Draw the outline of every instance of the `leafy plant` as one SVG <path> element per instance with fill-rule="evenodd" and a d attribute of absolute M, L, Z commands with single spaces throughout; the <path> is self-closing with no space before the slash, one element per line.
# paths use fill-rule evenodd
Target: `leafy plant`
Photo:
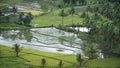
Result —
<path fill-rule="evenodd" d="M 83 61 L 82 56 L 81 54 L 80 54 L 77 55 L 77 60 L 80 64 L 80 66 Z"/>
<path fill-rule="evenodd" d="M 12 45 L 15 46 L 13 48 L 17 58 L 18 56 L 19 58 L 19 53 L 21 50 L 21 49 L 20 45 L 16 44 Z"/>
<path fill-rule="evenodd" d="M 60 60 L 59 63 L 59 67 L 62 68 L 63 64 L 62 60 Z"/>
<path fill-rule="evenodd" d="M 90 43 L 86 45 L 83 50 L 84 50 L 85 55 L 90 59 L 94 59 L 97 58 L 99 53 L 98 54 L 99 50 L 97 45 L 93 43 Z"/>
<path fill-rule="evenodd" d="M 44 59 L 41 59 L 41 63 L 43 66 L 43 68 L 44 68 L 44 66 L 46 63 L 46 59 L 42 58 Z"/>

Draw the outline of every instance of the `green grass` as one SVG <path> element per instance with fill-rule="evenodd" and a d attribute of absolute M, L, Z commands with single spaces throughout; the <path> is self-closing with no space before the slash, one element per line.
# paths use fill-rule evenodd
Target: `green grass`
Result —
<path fill-rule="evenodd" d="M 59 15 L 60 10 L 55 10 L 54 12 L 48 13 L 44 15 L 42 15 L 33 19 L 31 25 L 34 26 L 34 24 L 38 24 L 38 27 L 49 26 L 51 26 L 53 24 L 55 26 L 57 26 L 61 24 L 62 22 L 62 17 L 60 16 Z M 67 15 L 69 16 L 64 17 L 63 23 L 65 24 L 63 25 L 69 25 L 73 24 L 74 22 L 74 24 L 78 24 L 81 25 L 83 21 L 83 19 L 81 18 L 79 18 L 79 16 L 74 14 L 73 17 L 73 23 L 72 22 L 72 15 Z"/>
<path fill-rule="evenodd" d="M 98 68 L 96 67 L 106 68 L 110 67 L 111 68 L 115 68 L 120 67 L 120 58 L 107 58 L 105 59 L 97 59 L 89 61 L 86 65 L 90 68 Z"/>
<path fill-rule="evenodd" d="M 59 61 L 59 59 L 62 59 L 64 64 L 64 66 L 63 64 L 64 68 L 67 68 L 65 67 L 70 66 L 72 68 L 71 66 L 74 64 L 66 62 L 67 61 L 72 62 L 76 64 L 78 64 L 78 62 L 76 60 L 76 56 L 72 55 L 59 54 L 57 53 L 44 52 L 36 50 L 26 49 L 24 47 L 20 53 L 18 58 L 16 58 L 14 53 L 11 47 L 7 47 L 7 46 L 0 45 L 0 67 L 5 68 L 17 68 L 15 67 L 24 68 L 29 68 L 29 66 L 32 66 L 34 68 L 39 68 L 41 65 L 41 59 L 44 58 L 45 58 L 47 62 L 45 66 L 47 67 L 48 66 L 56 66 L 57 68 Z M 89 68 L 98 68 L 96 67 L 105 68 L 109 67 L 111 68 L 115 68 L 120 67 L 120 58 L 108 58 L 104 59 L 100 59 L 90 60 L 83 66 L 85 66 Z"/>
<path fill-rule="evenodd" d="M 21 29 L 26 27 L 23 25 L 21 25 L 13 23 L 0 23 L 0 28 L 7 29 Z"/>
<path fill-rule="evenodd" d="M 0 67 L 3 68 L 19 68 L 17 67 L 22 68 L 27 68 L 25 67 L 29 68 L 26 61 L 20 58 L 12 57 L 6 57 L 4 58 L 0 58 Z"/>
<path fill-rule="evenodd" d="M 55 26 L 60 26 L 58 25 L 62 24 L 62 18 L 63 17 L 59 16 L 59 14 L 61 10 L 62 9 L 58 9 L 56 10 L 52 11 L 54 12 L 47 13 L 44 15 L 39 16 L 34 18 L 31 23 L 32 26 L 34 27 L 35 24 L 37 24 L 37 27 L 51 26 L 53 24 Z M 73 23 L 72 20 L 72 16 L 73 15 L 69 14 L 68 10 L 70 10 L 70 7 L 66 7 L 64 10 L 67 15 L 68 13 L 68 16 L 65 16 L 63 19 L 63 24 L 67 26 L 68 25 L 73 25 L 71 24 L 79 25 L 83 25 L 83 18 L 80 18 L 80 16 L 84 11 L 85 13 L 85 11 L 87 7 L 88 6 L 77 6 L 75 7 L 76 11 L 76 12 L 73 16 Z M 100 16 L 100 20 L 99 18 L 98 22 L 102 23 L 103 21 L 108 20 L 108 19 L 99 14 L 98 15 Z M 88 12 L 88 14 L 90 17 L 91 19 L 93 17 L 94 13 Z"/>
<path fill-rule="evenodd" d="M 72 55 L 59 54 L 55 53 L 44 52 L 35 50 L 27 49 L 22 49 L 22 50 L 19 55 L 21 55 L 19 56 L 25 59 L 24 62 L 26 60 L 30 62 L 26 62 L 29 64 L 35 66 L 41 66 L 41 59 L 44 58 L 45 58 L 47 62 L 46 65 L 47 66 L 58 66 L 59 61 L 60 59 L 63 60 L 64 66 L 69 66 L 73 65 L 72 63 L 78 64 L 77 63 L 76 58 L 76 56 Z M 7 57 L 11 59 L 13 59 L 11 58 L 15 56 L 14 52 L 11 51 L 13 51 L 11 47 L 4 46 L 0 45 L 0 50 L 1 54 L 0 52 L 0 57 Z M 3 61 L 5 59 L 1 58 L 0 59 L 1 60 Z M 73 62 L 71 63 L 70 63 L 69 63 L 65 61 Z M 1 63 L 3 65 L 7 63 Z M 8 65 L 9 63 L 13 63 L 9 61 Z M 20 59 L 19 57 L 18 62 Z M 14 59 L 13 60 L 14 62 Z"/>

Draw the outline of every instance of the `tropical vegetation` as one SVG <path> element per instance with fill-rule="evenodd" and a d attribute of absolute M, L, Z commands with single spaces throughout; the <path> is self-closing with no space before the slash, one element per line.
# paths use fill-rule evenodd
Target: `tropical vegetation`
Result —
<path fill-rule="evenodd" d="M 72 68 L 74 67 L 79 68 L 80 66 L 90 68 L 120 68 L 120 61 L 119 63 L 120 57 L 120 22 L 120 1 L 118 0 L 34 0 L 40 5 L 42 10 L 40 11 L 35 12 L 34 10 L 24 10 L 18 11 L 16 4 L 24 2 L 27 3 L 32 4 L 33 0 L 0 0 L 0 29 L 18 29 L 46 27 L 55 27 L 55 28 L 69 32 L 75 33 L 77 36 L 83 40 L 87 40 L 86 41 L 81 47 L 85 55 L 84 54 L 84 59 L 82 54 L 72 55 L 60 54 L 45 52 L 34 50 L 27 49 L 23 48 L 22 51 L 20 45 L 16 44 L 14 44 L 13 50 L 11 47 L 7 47 L 2 45 L 0 45 L 0 63 L 2 67 L 3 68 L 7 68 L 7 66 L 13 68 L 17 68 L 16 64 L 18 64 L 18 66 L 23 66 L 20 68 L 34 67 L 32 68 L 40 67 L 40 66 L 44 68 L 47 66 L 55 66 L 60 68 L 64 67 L 67 68 Z M 65 40 L 69 41 L 69 44 L 72 48 L 74 41 L 74 36 L 72 37 L 68 37 L 62 36 L 58 38 L 59 42 L 63 45 Z M 80 30 L 75 30 L 75 27 L 86 27 L 90 30 L 87 33 L 78 31 Z M 26 41 L 30 41 L 32 37 L 31 36 L 30 32 L 26 30 L 25 32 L 24 30 L 25 37 L 31 37 Z M 104 59 L 98 59 L 100 53 L 104 54 Z M 13 63 L 14 66 L 12 66 L 12 63 Z M 8 63 L 5 62 L 7 61 Z M 12 61 L 14 62 L 10 62 L 11 61 Z"/>

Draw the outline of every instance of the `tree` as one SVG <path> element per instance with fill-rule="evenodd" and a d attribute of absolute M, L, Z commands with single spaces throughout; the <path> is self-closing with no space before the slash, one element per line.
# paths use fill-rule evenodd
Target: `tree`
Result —
<path fill-rule="evenodd" d="M 77 60 L 80 64 L 80 66 L 83 61 L 82 56 L 81 54 L 80 54 L 77 55 Z"/>
<path fill-rule="evenodd" d="M 86 4 L 86 0 L 78 0 L 79 4 L 81 5 L 85 5 Z"/>
<path fill-rule="evenodd" d="M 100 18 L 98 14 L 99 13 L 94 13 L 93 18 L 95 21 L 99 20 Z"/>
<path fill-rule="evenodd" d="M 13 19 L 14 17 L 14 22 L 16 22 L 15 18 L 16 20 L 15 16 L 16 17 L 15 13 L 17 13 L 17 9 L 14 5 L 12 8 L 12 12 L 14 13 Z"/>
<path fill-rule="evenodd" d="M 12 45 L 15 46 L 13 48 L 17 58 L 18 56 L 19 58 L 19 53 L 21 50 L 20 45 L 16 44 Z"/>
<path fill-rule="evenodd" d="M 1 9 L 0 11 L 0 16 L 3 16 Z"/>
<path fill-rule="evenodd" d="M 64 13 L 64 9 L 62 9 L 60 15 L 62 18 L 62 27 L 64 24 L 63 22 L 64 16 L 66 16 L 65 11 Z"/>
<path fill-rule="evenodd" d="M 86 12 L 83 12 L 80 16 L 81 18 L 85 18 L 87 16 Z"/>
<path fill-rule="evenodd" d="M 72 14 L 72 25 L 73 23 L 73 15 L 75 12 L 75 8 L 74 10 L 73 4 L 70 11 L 70 14 Z"/>
<path fill-rule="evenodd" d="M 76 5 L 77 1 L 78 0 L 71 0 L 71 5 Z"/>
<path fill-rule="evenodd" d="M 25 26 L 29 26 L 30 23 L 33 18 L 31 13 L 28 13 L 23 19 L 23 21 Z"/>
<path fill-rule="evenodd" d="M 59 63 L 59 67 L 62 68 L 63 64 L 62 60 L 60 60 Z"/>
<path fill-rule="evenodd" d="M 90 19 L 90 18 L 88 14 L 87 13 L 84 19 L 84 24 L 83 22 L 84 26 L 86 26 L 87 28 L 91 28 L 94 24 L 94 20 Z"/>
<path fill-rule="evenodd" d="M 69 5 L 70 4 L 70 0 L 63 0 L 64 5 L 67 5 L 65 4 Z"/>
<path fill-rule="evenodd" d="M 42 58 L 44 59 L 41 59 L 41 63 L 43 66 L 43 68 L 44 68 L 44 66 L 46 63 L 46 59 Z"/>
<path fill-rule="evenodd" d="M 18 24 L 23 24 L 23 19 L 24 13 L 21 12 L 19 15 L 19 16 L 20 23 Z"/>
<path fill-rule="evenodd" d="M 12 10 L 14 13 L 14 15 L 17 11 L 17 8 L 14 6 L 13 5 Z"/>
<path fill-rule="evenodd" d="M 93 59 L 97 58 L 99 53 L 98 54 L 99 50 L 96 44 L 92 43 L 90 43 L 86 45 L 83 50 L 85 54 L 88 58 L 92 60 Z"/>
<path fill-rule="evenodd" d="M 120 54 L 119 50 L 120 48 L 120 43 L 119 45 L 120 37 L 119 39 L 120 35 L 120 22 L 119 24 L 120 18 L 119 20 L 120 16 L 120 12 L 119 14 L 120 8 L 119 10 L 120 3 L 116 1 L 116 3 L 114 0 L 111 0 L 111 2 L 108 2 L 108 0 L 100 0 L 102 6 L 100 6 L 88 7 L 87 10 L 91 12 L 92 12 L 96 13 L 94 14 L 92 19 L 90 18 L 85 18 L 84 23 L 84 25 L 88 27 L 89 28 L 90 28 L 89 36 L 90 35 L 92 35 L 96 42 L 99 42 L 97 43 L 101 46 L 99 47 L 102 51 L 103 54 L 104 52 L 104 56 L 107 55 L 107 57 L 111 57 L 112 54 L 112 56 L 114 55 L 119 56 Z M 99 13 L 104 16 L 107 17 L 107 20 L 104 20 L 102 18 L 101 22 L 103 20 L 103 23 L 98 23 L 100 22 L 96 20 L 100 20 L 101 18 L 98 13 Z M 112 1 L 113 1 L 115 2 L 113 3 Z"/>

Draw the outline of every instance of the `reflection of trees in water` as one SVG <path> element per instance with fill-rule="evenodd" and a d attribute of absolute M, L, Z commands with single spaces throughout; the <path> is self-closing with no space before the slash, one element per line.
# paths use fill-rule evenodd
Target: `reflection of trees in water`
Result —
<path fill-rule="evenodd" d="M 19 39 L 22 39 L 20 40 L 24 39 L 28 41 L 29 42 L 30 42 L 32 38 L 32 34 L 29 29 L 25 29 L 27 30 L 22 30 L 18 33 L 19 37 Z"/>
<path fill-rule="evenodd" d="M 14 41 L 16 39 L 17 35 L 13 34 L 14 35 L 10 35 L 10 39 L 12 39 Z"/>
<path fill-rule="evenodd" d="M 58 40 L 63 46 L 65 41 L 69 43 L 70 47 L 71 46 L 75 43 L 75 39 L 76 39 L 74 35 L 72 36 L 64 36 L 58 37 Z"/>
<path fill-rule="evenodd" d="M 0 29 L 0 36 L 1 36 L 5 39 L 9 39 L 13 40 L 13 41 L 17 39 L 22 40 L 28 40 L 26 41 L 30 42 L 32 38 L 32 34 L 29 29 L 21 30 L 4 30 Z"/>
<path fill-rule="evenodd" d="M 6 39 L 10 38 L 9 34 L 9 30 L 0 29 L 0 35 Z"/>
<path fill-rule="evenodd" d="M 26 34 L 25 32 L 25 37 L 26 37 L 28 42 L 30 42 L 32 38 L 32 32 L 31 34 L 30 30 L 27 30 Z"/>

